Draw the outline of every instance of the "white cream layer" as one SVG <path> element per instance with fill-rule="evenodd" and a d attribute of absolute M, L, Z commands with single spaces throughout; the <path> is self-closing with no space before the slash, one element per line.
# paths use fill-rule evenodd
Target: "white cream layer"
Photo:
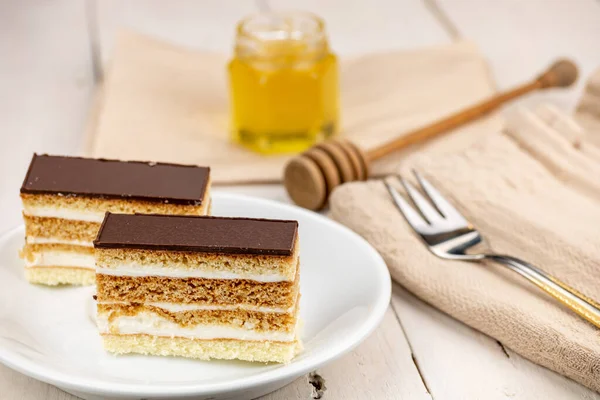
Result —
<path fill-rule="evenodd" d="M 242 304 L 232 305 L 208 305 L 194 304 L 178 303 L 156 302 L 152 302 L 148 303 L 144 303 L 144 305 L 160 308 L 167 311 L 172 312 L 197 311 L 202 310 L 240 310 L 261 312 L 268 313 L 290 313 L 294 310 L 293 306 L 288 309 L 255 306 Z M 98 304 L 106 305 L 117 304 L 125 305 L 130 303 L 124 302 L 98 302 Z"/>
<path fill-rule="evenodd" d="M 101 223 L 103 220 L 105 215 L 105 211 L 75 210 L 62 207 L 34 206 L 23 205 L 23 212 L 25 215 L 37 217 L 58 218 L 62 219 Z"/>
<path fill-rule="evenodd" d="M 177 278 L 193 278 L 216 279 L 244 279 L 262 282 L 279 282 L 288 280 L 286 276 L 279 274 L 261 274 L 233 273 L 228 271 L 208 270 L 185 268 L 175 268 L 165 267 L 159 264 L 147 264 L 123 263 L 111 268 L 101 267 L 95 268 L 98 274 L 117 276 L 138 277 L 155 276 Z"/>
<path fill-rule="evenodd" d="M 73 267 L 93 269 L 95 268 L 95 260 L 93 255 L 80 253 L 73 251 L 65 251 L 51 250 L 53 251 L 34 252 L 32 260 L 25 259 L 25 267 Z"/>
<path fill-rule="evenodd" d="M 66 240 L 57 238 L 50 238 L 38 237 L 26 236 L 26 244 L 59 244 L 80 246 L 89 247 L 93 247 L 93 241 L 70 240 Z"/>
<path fill-rule="evenodd" d="M 97 316 L 97 322 L 100 333 L 137 334 L 143 334 L 166 337 L 182 337 L 194 339 L 202 339 L 206 340 L 215 339 L 231 339 L 261 341 L 266 340 L 288 342 L 295 340 L 295 332 L 290 333 L 278 331 L 262 331 L 262 332 L 251 330 L 255 327 L 247 322 L 242 329 L 223 325 L 211 325 L 201 324 L 190 327 L 183 327 L 178 324 L 168 320 L 153 313 L 146 312 L 142 312 L 132 316 L 122 316 L 114 318 L 110 323 L 108 319 L 109 313 L 102 313 Z M 116 329 L 116 332 L 111 332 L 111 328 Z"/>

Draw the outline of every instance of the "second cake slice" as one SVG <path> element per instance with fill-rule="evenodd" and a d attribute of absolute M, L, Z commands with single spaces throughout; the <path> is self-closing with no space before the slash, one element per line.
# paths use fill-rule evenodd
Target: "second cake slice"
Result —
<path fill-rule="evenodd" d="M 64 284 L 92 284 L 96 278 L 92 242 L 96 236 L 107 211 L 124 213 L 207 214 L 210 210 L 210 168 L 193 166 L 147 162 L 130 162 L 72 157 L 41 155 L 34 155 L 21 189 L 26 233 L 26 243 L 22 252 L 25 263 L 25 276 L 31 282 L 51 285 Z"/>

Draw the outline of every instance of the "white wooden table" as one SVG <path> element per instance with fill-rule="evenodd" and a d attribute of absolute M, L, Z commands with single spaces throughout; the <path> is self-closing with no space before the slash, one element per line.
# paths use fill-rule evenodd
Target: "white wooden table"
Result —
<path fill-rule="evenodd" d="M 240 0 L 236 2 L 213 0 L 140 1 L 98 0 L 23 0 L 0 2 L 0 169 L 2 173 L 0 181 L 0 232 L 21 223 L 18 189 L 33 151 L 60 154 L 77 154 L 81 148 L 87 113 L 93 98 L 94 87 L 101 78 L 103 67 L 109 60 L 115 32 L 119 27 L 128 27 L 195 48 L 229 52 L 235 22 L 244 15 L 265 8 L 301 8 L 313 11 L 326 18 L 334 50 L 343 55 L 447 43 L 462 37 L 476 42 L 489 59 L 498 87 L 505 88 L 528 78 L 561 54 L 578 60 L 584 77 L 600 65 L 600 0 L 412 0 L 344 1 Z M 396 286 L 391 306 L 378 330 L 352 353 L 272 394 L 267 399 L 523 399 L 600 399 L 599 395 L 565 378 L 525 360 L 496 341 L 442 314 Z M 0 365 L 0 399 L 74 399 L 70 395 Z M 542 96 L 567 109 L 573 107 L 582 87 L 581 82 L 574 91 L 536 94 L 523 101 L 536 101 Z M 289 202 L 281 186 L 246 186 L 227 189 Z"/>

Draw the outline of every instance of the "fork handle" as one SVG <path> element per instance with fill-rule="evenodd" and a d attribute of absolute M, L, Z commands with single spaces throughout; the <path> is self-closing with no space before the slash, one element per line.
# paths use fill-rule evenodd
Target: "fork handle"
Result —
<path fill-rule="evenodd" d="M 600 305 L 584 295 L 552 276 L 526 262 L 511 256 L 492 254 L 488 254 L 485 258 L 495 261 L 505 266 L 524 277 L 587 321 L 600 329 Z"/>

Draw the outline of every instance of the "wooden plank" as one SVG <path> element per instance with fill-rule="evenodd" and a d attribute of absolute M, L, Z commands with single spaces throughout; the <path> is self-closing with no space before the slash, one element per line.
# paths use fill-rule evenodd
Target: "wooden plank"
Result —
<path fill-rule="evenodd" d="M 27 34 L 40 34 L 39 21 L 56 20 L 66 27 L 60 30 L 63 36 L 47 35 L 39 40 L 46 40 L 50 42 L 39 46 L 41 51 L 23 55 L 17 53 L 16 59 L 0 65 L 3 78 L 2 84 L 8 84 L 9 89 L 19 86 L 29 90 L 27 83 L 31 84 L 31 90 L 44 100 L 44 106 L 50 106 L 50 110 L 45 109 L 36 103 L 24 108 L 22 103 L 13 104 L 15 99 L 7 97 L 5 93 L 14 93 L 9 90 L 0 96 L 2 108 L 0 120 L 11 122 L 6 127 L 15 132 L 44 132 L 47 136 L 37 133 L 38 136 L 23 136 L 8 144 L 15 144 L 20 148 L 30 151 L 34 144 L 40 142 L 50 151 L 70 152 L 78 138 L 70 132 L 77 131 L 73 127 L 77 125 L 73 120 L 79 118 L 80 105 L 75 100 L 65 101 L 73 93 L 80 93 L 72 89 L 71 84 L 60 87 L 63 79 L 70 82 L 70 76 L 78 75 L 68 68 L 52 65 L 49 72 L 54 73 L 64 72 L 60 79 L 48 78 L 39 72 L 43 70 L 47 71 L 46 66 L 47 49 L 51 49 L 54 54 L 72 54 L 73 52 L 65 52 L 64 48 L 70 49 L 69 43 L 84 35 L 73 35 L 73 29 L 68 23 L 68 18 L 64 18 L 64 10 L 60 12 L 55 9 L 63 9 L 53 4 L 53 11 L 43 10 L 49 18 L 44 18 L 43 14 L 30 13 L 26 16 L 36 23 L 36 29 L 28 30 Z M 417 359 L 427 382 L 431 385 L 439 380 L 440 384 L 431 389 L 436 398 L 495 398 L 496 392 L 489 396 L 480 386 L 479 396 L 468 397 L 458 390 L 445 395 L 442 390 L 446 387 L 457 390 L 462 389 L 458 384 L 448 385 L 447 380 L 458 375 L 464 378 L 460 381 L 467 387 L 474 382 L 495 374 L 497 370 L 496 363 L 498 357 L 506 357 L 502 353 L 497 357 L 496 353 L 501 351 L 500 346 L 496 350 L 494 341 L 467 328 L 459 323 L 420 303 L 424 309 L 412 305 L 412 314 L 399 311 L 415 350 Z M 187 45 L 219 51 L 229 51 L 233 32 L 231 25 L 240 16 L 246 14 L 245 8 L 252 12 L 252 5 L 245 2 L 237 3 L 235 10 L 224 10 L 224 17 L 220 14 L 223 10 L 216 10 L 218 17 L 206 18 L 206 14 L 214 16 L 210 13 L 224 3 L 216 2 L 201 2 L 203 9 L 199 11 L 190 2 L 180 1 L 163 6 L 157 2 L 145 3 L 136 6 L 135 3 L 122 4 L 114 0 L 100 3 L 98 11 L 99 19 L 105 23 L 100 30 L 100 43 L 104 61 L 108 60 L 110 53 L 111 39 L 117 26 L 127 26 L 136 29 Z M 401 5 L 394 9 L 382 7 L 378 9 L 358 2 L 343 5 L 343 10 L 349 8 L 358 15 L 364 16 L 364 21 L 348 18 L 346 12 L 340 12 L 339 4 L 335 7 L 329 3 L 322 6 L 314 0 L 306 8 L 316 7 L 313 11 L 325 16 L 328 22 L 334 46 L 340 54 L 356 52 L 362 47 L 366 51 L 377 48 L 368 46 L 381 46 L 379 50 L 400 47 L 410 47 L 422 44 L 435 43 L 436 30 L 427 28 L 421 36 L 419 29 L 421 22 L 419 18 L 411 19 L 411 10 L 420 7 L 417 2 L 397 2 Z M 15 395 L 8 398 L 73 398 L 49 386 L 29 379 L 11 371 L 5 372 L 0 369 L 0 387 L 10 387 L 4 383 L 11 382 L 13 392 L 7 392 Z M 522 71 L 522 75 L 511 77 L 512 69 L 516 70 L 518 64 L 524 69 L 525 63 L 515 63 L 508 52 L 502 52 L 500 57 L 490 57 L 496 67 L 494 72 L 501 77 L 500 86 L 507 85 L 529 77 L 529 73 L 535 73 L 552 56 L 533 66 L 530 71 Z M 480 21 L 476 21 L 481 29 L 487 28 L 488 35 L 499 32 L 510 37 L 504 46 L 521 41 L 523 37 L 527 37 L 527 30 L 520 30 L 522 36 L 518 37 L 507 29 L 515 18 L 519 21 L 526 21 L 518 13 L 513 11 L 505 14 L 510 18 L 494 22 L 494 17 L 479 17 Z M 11 203 L 5 202 L 5 193 L 13 193 L 22 178 L 22 174 L 15 174 L 10 184 L 4 180 L 0 184 L 0 205 L 3 209 L 14 210 L 18 209 L 18 199 L 15 195 Z M 510 363 L 521 365 L 523 377 L 520 382 L 529 385 L 526 380 L 542 372 L 557 376 L 549 371 L 540 368 L 524 360 L 508 351 Z M 566 381 L 565 385 L 558 388 L 556 394 L 546 398 L 574 398 L 593 399 L 597 396 L 581 390 L 580 386 L 568 389 L 573 383 L 561 377 L 557 377 Z M 340 362 L 355 357 L 354 353 L 322 369 L 319 373 L 324 378 L 326 386 L 328 382 L 344 382 L 344 376 L 336 375 L 337 371 L 346 373 Z M 283 390 L 289 397 L 280 396 L 279 398 L 306 398 L 308 388 L 312 394 L 312 385 L 308 386 L 308 378 L 301 378 L 291 386 Z M 507 396 L 496 398 L 527 398 L 526 393 L 531 398 L 539 397 L 538 393 L 546 394 L 547 392 L 539 388 L 546 385 L 554 389 L 553 383 L 548 384 L 546 379 L 534 378 L 538 392 L 530 390 L 523 394 L 517 393 L 511 397 L 512 386 L 508 385 L 508 392 L 498 392 Z M 11 41 L 15 40 L 12 34 L 0 36 L 0 49 L 13 52 Z M 3 28 L 18 20 L 5 10 L 8 6 L 4 5 L 2 14 Z M 443 348 L 456 348 L 454 352 L 449 355 L 455 358 L 441 364 L 446 368 L 435 368 L 441 359 L 447 359 L 443 352 Z M 51 107 L 61 107 L 61 113 L 68 112 L 72 118 L 67 123 L 58 117 L 52 117 L 57 111 Z M 16 156 L 4 157 L 6 164 L 0 164 L 4 170 L 14 169 Z M 569 39 L 569 29 L 560 23 L 558 32 L 563 34 L 565 43 L 569 44 L 574 39 Z M 264 189 L 266 198 L 272 195 L 282 199 L 283 194 L 276 189 L 271 187 Z M 486 52 L 493 52 L 497 49 L 483 46 L 488 43 L 499 45 L 501 49 L 503 44 L 485 39 L 480 43 Z M 462 10 L 480 6 L 475 0 L 462 2 Z M 21 72 L 21 65 L 36 71 L 30 76 L 24 72 L 21 79 L 15 71 Z M 516 373 L 504 374 L 504 363 L 500 375 L 510 383 Z M 19 93 L 24 100 L 31 101 L 36 98 L 32 95 L 27 95 L 19 89 L 14 91 Z M 496 4 L 487 2 L 479 8 L 501 7 L 504 0 Z M 360 350 L 375 337 L 380 344 L 380 330 L 359 348 L 355 352 Z M 589 4 L 588 0 L 580 0 L 579 4 L 570 4 L 569 8 L 580 9 L 584 3 Z M 582 20 L 585 29 L 592 30 L 587 22 L 595 14 L 591 14 Z M 383 30 L 365 29 L 374 23 L 384 26 Z M 532 8 L 525 4 L 526 8 L 540 13 L 539 0 Z M 337 398 L 333 389 L 329 389 L 329 395 L 323 398 Z M 58 65 L 64 61 L 59 56 L 51 60 Z M 395 295 L 394 304 L 398 310 L 407 310 L 401 308 Z M 41 91 L 39 85 L 35 86 L 36 81 L 47 82 L 40 87 L 47 89 Z M 549 19 L 562 17 L 561 12 L 553 14 Z M 31 120 L 30 115 L 36 115 L 41 122 Z M 431 346 L 447 336 L 440 346 Z M 429 350 L 430 346 L 441 351 L 439 354 Z M 393 339 L 398 333 L 396 328 L 391 330 Z M 464 362 L 465 349 L 471 357 Z M 482 358 L 489 361 L 480 365 L 477 361 Z M 426 331 L 426 339 L 416 340 Z M 368 351 L 373 351 L 380 345 L 368 347 Z M 26 4 L 38 5 L 42 3 L 30 1 Z M 588 56 L 597 55 L 597 52 L 588 51 Z M 522 43 L 517 43 L 520 50 L 526 46 Z M 542 10 L 546 8 L 550 2 L 544 2 Z M 589 44 L 591 39 L 582 38 L 584 42 Z M 546 29 L 544 33 L 550 33 L 547 37 L 552 37 L 550 30 Z M 87 101 L 87 97 L 78 94 L 82 100 Z M 70 35 L 65 35 L 63 31 L 68 28 Z M 496 382 L 495 388 L 505 386 Z M 177 15 L 173 10 L 178 10 L 183 15 Z M 125 8 L 125 12 L 121 15 L 119 10 Z M 110 19 L 114 12 L 117 19 Z M 15 74 L 19 82 L 13 82 Z M 218 33 L 231 35 L 227 38 Z M 63 121 L 58 124 L 53 118 Z M 599 36 L 592 33 L 592 39 Z M 442 34 L 439 42 L 445 40 Z M 108 27 L 108 23 L 113 24 L 113 28 Z M 51 95 L 43 95 L 46 90 Z M 16 147 L 10 146 L 12 153 Z M 451 0 L 445 0 L 440 3 L 447 3 Z M 369 45 L 369 41 L 378 42 Z M 3 68 L 12 68 L 9 72 Z M 335 368 L 330 373 L 328 368 Z M 301 390 L 294 392 L 294 387 Z M 360 384 L 357 379 L 355 386 Z M 429 17 L 423 17 L 424 22 Z M 551 381 L 557 378 L 547 378 Z M 21 112 L 16 116 L 15 111 Z M 389 19 L 382 21 L 389 15 Z M 533 37 L 540 36 L 534 33 Z M 61 82 L 55 87 L 57 81 Z M 26 382 L 14 384 L 19 381 Z M 523 22 L 523 27 L 528 26 Z M 579 27 L 575 24 L 572 28 Z M 335 388 L 341 385 L 335 384 Z M 545 21 L 549 18 L 543 17 Z M 25 109 L 27 113 L 20 110 Z M 15 221 L 19 218 L 17 214 Z"/>
<path fill-rule="evenodd" d="M 423 2 L 407 0 L 380 0 L 375 3 L 366 1 L 355 1 L 333 0 L 328 1 L 308 0 L 302 2 L 301 9 L 312 12 L 322 17 L 325 21 L 332 48 L 337 53 L 343 55 L 362 55 L 368 53 L 402 49 L 410 49 L 430 45 L 448 43 L 452 40 L 449 35 L 427 8 Z M 271 10 L 294 10 L 300 8 L 296 0 L 271 0 L 267 2 Z"/>
<path fill-rule="evenodd" d="M 489 1 L 465 0 L 435 0 L 441 9 L 463 37 L 471 39 L 477 43 L 490 61 L 493 73 L 500 88 L 505 88 L 526 80 L 530 79 L 557 58 L 562 56 L 572 58 L 579 64 L 582 77 L 575 88 L 567 92 L 560 90 L 532 95 L 523 104 L 539 103 L 541 99 L 550 100 L 565 109 L 571 109 L 580 97 L 586 77 L 600 65 L 600 53 L 597 40 L 600 36 L 600 2 L 595 0 L 558 1 L 550 0 L 511 0 Z"/>
<path fill-rule="evenodd" d="M 415 365 L 411 357 L 411 351 L 394 313 L 390 308 L 387 312 L 381 325 L 366 341 L 348 355 L 323 367 L 314 374 L 301 378 L 284 388 L 264 397 L 265 400 L 314 399 L 357 399 L 406 400 L 431 399 Z"/>
<path fill-rule="evenodd" d="M 438 400 L 451 399 L 469 399 L 504 400 L 535 399 L 560 400 L 575 399 L 600 400 L 600 395 L 567 378 L 534 364 L 503 346 L 495 340 L 459 322 L 416 298 L 398 285 L 394 285 L 392 304 L 401 321 L 423 377 L 434 399 Z"/>

